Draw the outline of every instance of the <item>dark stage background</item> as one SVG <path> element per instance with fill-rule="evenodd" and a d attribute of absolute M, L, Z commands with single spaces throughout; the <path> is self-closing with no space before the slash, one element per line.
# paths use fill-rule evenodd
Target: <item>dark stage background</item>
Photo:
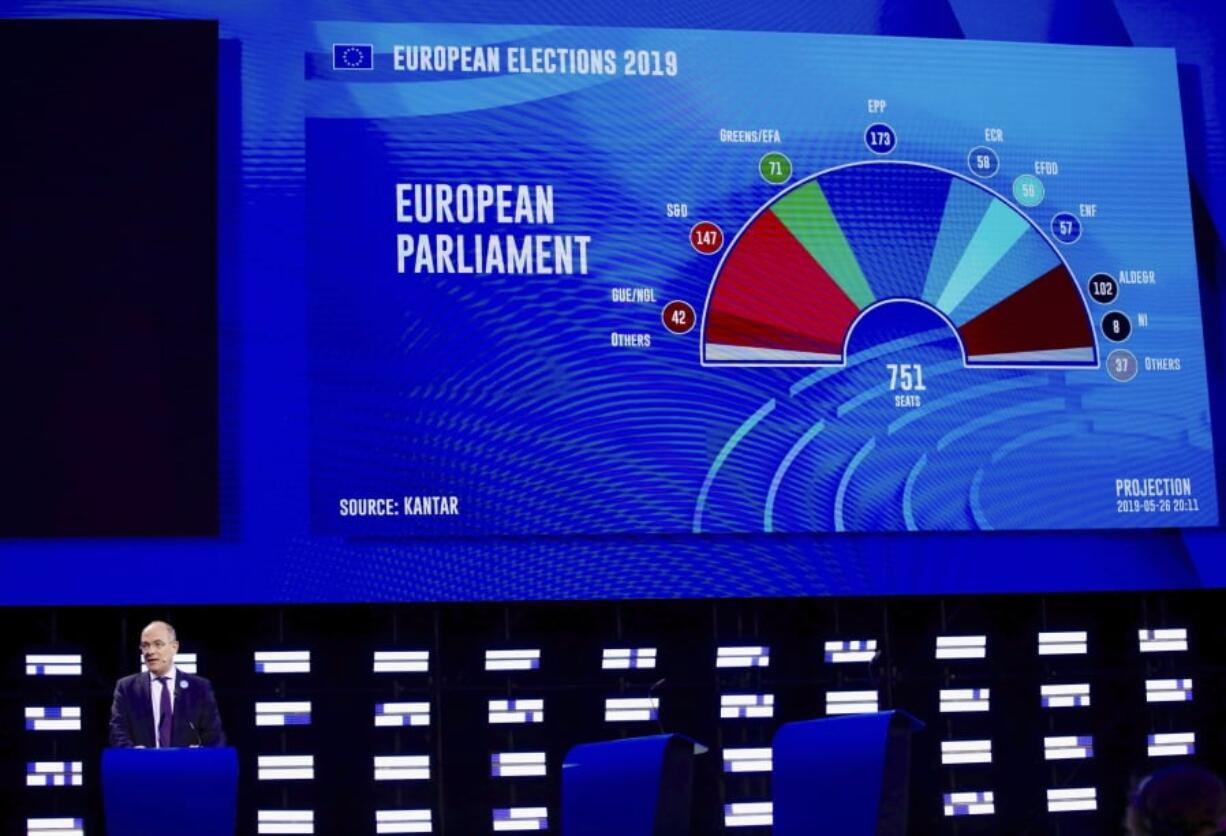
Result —
<path fill-rule="evenodd" d="M 695 833 L 767 833 L 768 828 L 725 828 L 726 805 L 770 801 L 769 773 L 725 773 L 725 751 L 766 746 L 779 723 L 826 715 L 828 691 L 874 691 L 882 709 L 905 708 L 928 725 L 915 739 L 911 793 L 911 833 L 1115 833 L 1132 779 L 1174 759 L 1147 756 L 1147 735 L 1193 732 L 1195 759 L 1216 768 L 1226 766 L 1226 709 L 1218 697 L 1226 687 L 1226 617 L 1221 593 L 1199 591 L 1079 595 L 420 605 L 304 605 L 288 607 L 225 607 L 10 609 L 0 611 L 0 777 L 2 832 L 20 833 L 26 817 L 83 817 L 86 833 L 101 833 L 99 761 L 114 679 L 136 669 L 138 632 L 149 619 L 166 616 L 178 627 L 184 653 L 196 653 L 199 672 L 214 682 L 228 736 L 241 754 L 240 832 L 253 833 L 260 809 L 314 810 L 316 833 L 373 834 L 376 809 L 430 810 L 435 834 L 489 833 L 494 808 L 546 807 L 550 832 L 558 832 L 560 771 L 564 752 L 575 743 L 668 731 L 683 732 L 713 747 L 699 762 Z M 661 678 L 659 722 L 604 722 L 606 698 L 646 696 Z M 27 762 L 82 761 L 83 787 L 21 787 Z M 82 731 L 23 731 L 23 709 L 33 706 L 81 706 Z M 311 725 L 280 728 L 255 727 L 256 701 L 311 701 Z M 313 756 L 314 780 L 258 781 L 258 757 L 279 754 Z M 373 780 L 374 756 L 427 755 L 429 779 L 388 782 Z M 523 725 L 489 724 L 490 699 L 543 699 L 543 723 Z M 492 753 L 544 752 L 546 777 L 490 777 Z M 31 653 L 81 654 L 84 671 L 76 677 L 26 676 L 23 657 Z M 960 791 L 994 792 L 995 816 L 948 818 L 943 813 L 943 794 Z M 428 702 L 428 727 L 374 727 L 376 704 Z M 256 674 L 255 651 L 310 651 L 309 674 Z M 721 694 L 773 695 L 773 717 L 721 719 Z M 372 673 L 374 651 L 429 651 L 427 673 Z M 991 764 L 942 765 L 941 741 L 990 740 Z M 1053 788 L 1095 788 L 1097 811 L 1048 813 L 1046 791 Z M 938 695 L 944 689 L 988 689 L 988 711 L 941 714 Z M 538 670 L 487 672 L 484 653 L 500 649 L 540 650 Z M 986 659 L 935 659 L 938 636 L 985 636 Z M 1043 708 L 1039 688 L 1047 684 L 1088 684 L 1089 707 Z M 1086 631 L 1085 655 L 1039 655 L 1038 632 Z M 873 662 L 825 662 L 825 642 L 877 640 L 879 654 Z M 610 648 L 656 648 L 654 668 L 602 670 L 603 651 Z M 1187 651 L 1141 652 L 1138 629 L 1186 628 Z M 1093 737 L 1089 759 L 1045 761 L 1045 737 Z M 770 658 L 764 667 L 716 668 L 719 647 L 760 647 Z M 1146 702 L 1147 680 L 1190 679 L 1191 700 Z"/>

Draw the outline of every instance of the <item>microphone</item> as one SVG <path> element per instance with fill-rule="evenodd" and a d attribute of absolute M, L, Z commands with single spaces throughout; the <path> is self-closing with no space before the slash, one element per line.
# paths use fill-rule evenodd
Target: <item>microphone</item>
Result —
<path fill-rule="evenodd" d="M 657 689 L 666 684 L 667 678 L 665 677 L 658 680 L 649 687 L 648 694 L 649 705 L 654 705 L 656 710 L 656 722 L 661 735 L 666 734 L 660 716 L 658 703 L 654 703 L 654 695 Z"/>
<path fill-rule="evenodd" d="M 187 723 L 189 727 L 197 737 L 197 745 L 203 747 L 203 739 L 200 733 L 195 724 L 188 720 Z"/>

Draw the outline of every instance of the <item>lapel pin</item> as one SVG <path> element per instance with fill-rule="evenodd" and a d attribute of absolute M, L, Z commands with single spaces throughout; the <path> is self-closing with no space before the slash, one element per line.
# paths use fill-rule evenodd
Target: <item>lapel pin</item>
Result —
<path fill-rule="evenodd" d="M 180 679 L 182 680 L 179 680 L 179 687 L 182 689 L 186 689 L 188 686 L 188 682 L 185 680 Z"/>

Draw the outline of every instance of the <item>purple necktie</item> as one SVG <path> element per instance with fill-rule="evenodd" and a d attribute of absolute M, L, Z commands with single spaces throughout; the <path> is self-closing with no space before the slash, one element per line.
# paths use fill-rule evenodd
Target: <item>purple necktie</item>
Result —
<path fill-rule="evenodd" d="M 168 677 L 158 677 L 157 681 L 162 685 L 160 700 L 160 714 L 158 732 L 159 747 L 168 749 L 171 745 L 172 713 Z"/>

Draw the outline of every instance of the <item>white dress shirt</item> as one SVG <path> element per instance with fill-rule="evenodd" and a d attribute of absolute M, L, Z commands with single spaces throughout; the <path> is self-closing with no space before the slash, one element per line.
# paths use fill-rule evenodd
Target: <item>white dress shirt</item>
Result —
<path fill-rule="evenodd" d="M 150 688 L 153 714 L 155 747 L 160 748 L 160 742 L 157 731 L 160 726 L 160 711 L 162 683 L 158 683 L 158 676 L 150 671 Z M 166 685 L 170 690 L 170 699 L 173 713 L 176 694 L 176 669 L 172 664 L 165 675 L 168 679 Z"/>

